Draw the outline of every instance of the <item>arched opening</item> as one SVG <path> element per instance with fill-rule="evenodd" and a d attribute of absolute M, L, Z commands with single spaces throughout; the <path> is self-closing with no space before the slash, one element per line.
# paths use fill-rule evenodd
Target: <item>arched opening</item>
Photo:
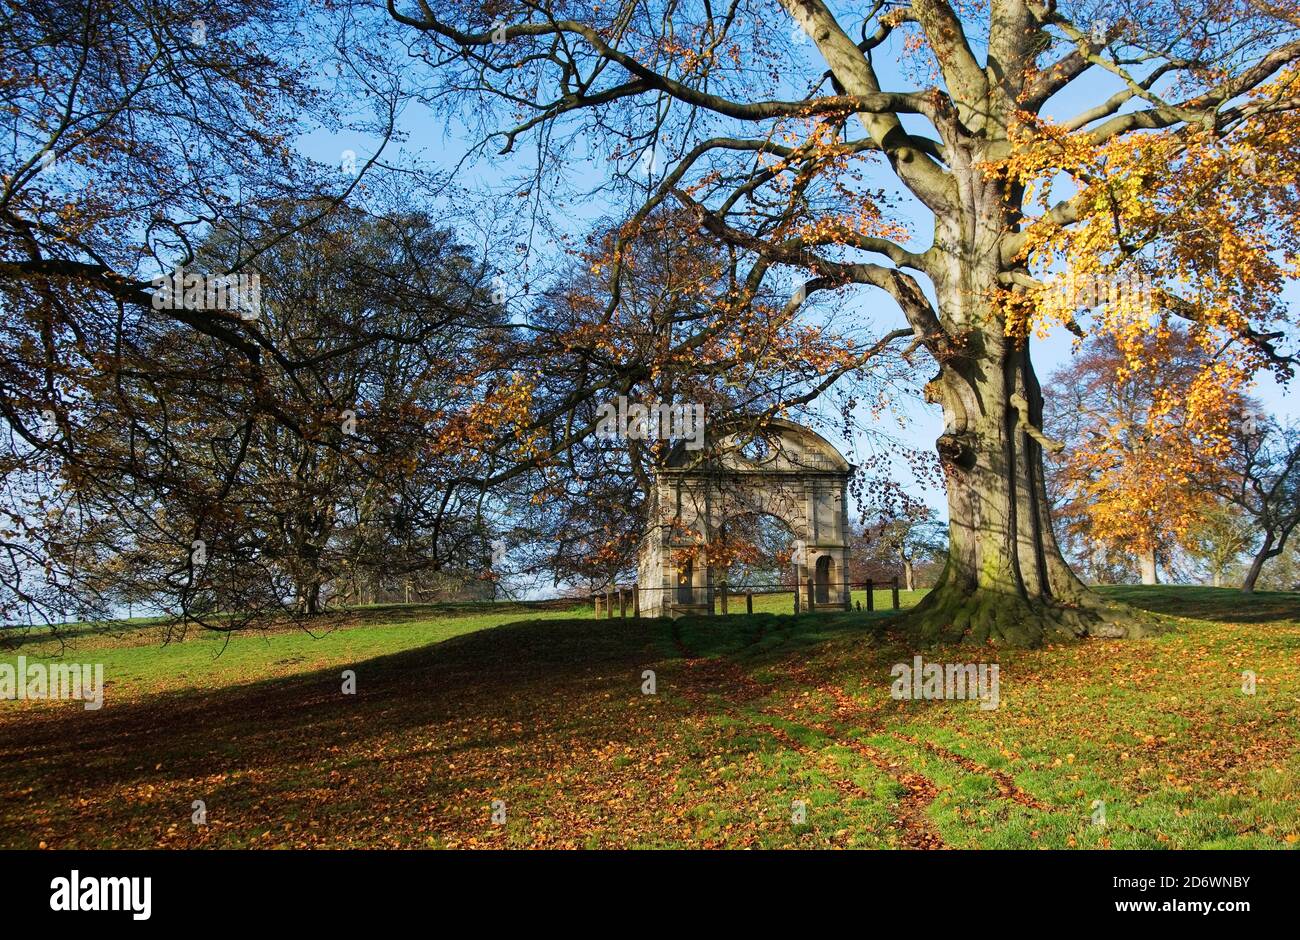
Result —
<path fill-rule="evenodd" d="M 678 578 L 676 594 L 678 604 L 689 605 L 694 603 L 694 589 L 693 584 L 694 580 L 693 559 L 687 558 L 678 563 Z"/>
<path fill-rule="evenodd" d="M 834 573 L 834 562 L 832 557 L 828 555 L 822 555 L 816 560 L 815 573 L 815 594 L 816 602 L 820 604 L 828 604 L 830 600 L 830 591 Z"/>
<path fill-rule="evenodd" d="M 752 591 L 757 594 L 792 590 L 797 580 L 796 564 L 797 544 L 792 527 L 782 518 L 767 512 L 749 511 L 731 517 L 723 526 L 721 537 L 722 564 L 718 567 L 717 579 L 732 595 Z"/>
<path fill-rule="evenodd" d="M 753 463 L 762 463 L 771 459 L 773 455 L 771 442 L 761 435 L 757 434 L 737 442 L 739 455 L 744 459 Z"/>

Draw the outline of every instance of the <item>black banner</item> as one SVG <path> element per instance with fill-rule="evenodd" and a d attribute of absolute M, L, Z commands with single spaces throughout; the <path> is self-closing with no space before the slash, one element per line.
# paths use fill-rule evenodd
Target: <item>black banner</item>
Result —
<path fill-rule="evenodd" d="M 636 852 L 605 853 L 485 852 L 0 852 L 0 908 L 9 927 L 36 922 L 85 928 L 109 925 L 132 932 L 182 928 L 225 929 L 261 924 L 270 916 L 304 927 L 397 926 L 416 918 L 435 930 L 480 917 L 497 928 L 505 921 L 536 928 L 570 920 L 623 926 L 678 923 L 689 909 L 733 927 L 749 922 L 767 927 L 784 920 L 842 922 L 847 913 L 874 927 L 894 922 L 949 931 L 986 923 L 984 917 L 1012 920 L 1050 915 L 1057 923 L 1136 922 L 1185 924 L 1193 918 L 1224 929 L 1260 913 L 1275 918 L 1293 912 L 1298 853 L 1202 852 L 848 852 L 844 853 Z"/>

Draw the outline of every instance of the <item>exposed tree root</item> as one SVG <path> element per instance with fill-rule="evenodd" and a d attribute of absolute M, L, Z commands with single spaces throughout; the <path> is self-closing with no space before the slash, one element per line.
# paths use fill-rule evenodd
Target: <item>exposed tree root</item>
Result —
<path fill-rule="evenodd" d="M 903 620 L 903 629 L 922 643 L 970 643 L 1029 648 L 1049 642 L 1087 637 L 1118 638 L 1136 638 L 1153 634 L 1165 629 L 1154 615 L 1106 599 L 1085 588 L 1067 599 L 1033 599 L 983 588 L 966 591 L 945 583 L 939 585 Z"/>

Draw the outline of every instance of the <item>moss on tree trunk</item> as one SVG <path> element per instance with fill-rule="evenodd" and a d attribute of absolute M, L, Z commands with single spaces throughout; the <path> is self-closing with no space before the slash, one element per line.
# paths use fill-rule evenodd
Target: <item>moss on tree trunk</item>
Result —
<path fill-rule="evenodd" d="M 970 642 L 1032 647 L 1053 639 L 1089 636 L 1124 637 L 1144 635 L 1155 625 L 1152 619 L 1126 606 L 1107 601 L 1080 581 L 1065 561 L 1052 528 L 1043 477 L 1042 394 L 1024 344 L 986 329 L 968 333 L 965 354 L 945 361 L 930 391 L 944 404 L 945 428 L 937 446 L 946 474 L 950 529 L 950 559 L 936 586 L 909 618 L 909 626 L 925 642 Z"/>

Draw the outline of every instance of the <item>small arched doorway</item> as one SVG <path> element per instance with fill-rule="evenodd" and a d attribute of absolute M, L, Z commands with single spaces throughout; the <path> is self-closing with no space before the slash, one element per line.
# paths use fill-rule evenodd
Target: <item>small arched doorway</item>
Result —
<path fill-rule="evenodd" d="M 828 555 L 823 555 L 817 558 L 815 569 L 815 599 L 818 604 L 828 604 L 830 600 L 830 593 L 834 570 L 834 565 L 832 557 Z"/>
<path fill-rule="evenodd" d="M 690 605 L 694 603 L 694 570 L 693 559 L 687 558 L 678 563 L 677 603 L 683 605 Z"/>

